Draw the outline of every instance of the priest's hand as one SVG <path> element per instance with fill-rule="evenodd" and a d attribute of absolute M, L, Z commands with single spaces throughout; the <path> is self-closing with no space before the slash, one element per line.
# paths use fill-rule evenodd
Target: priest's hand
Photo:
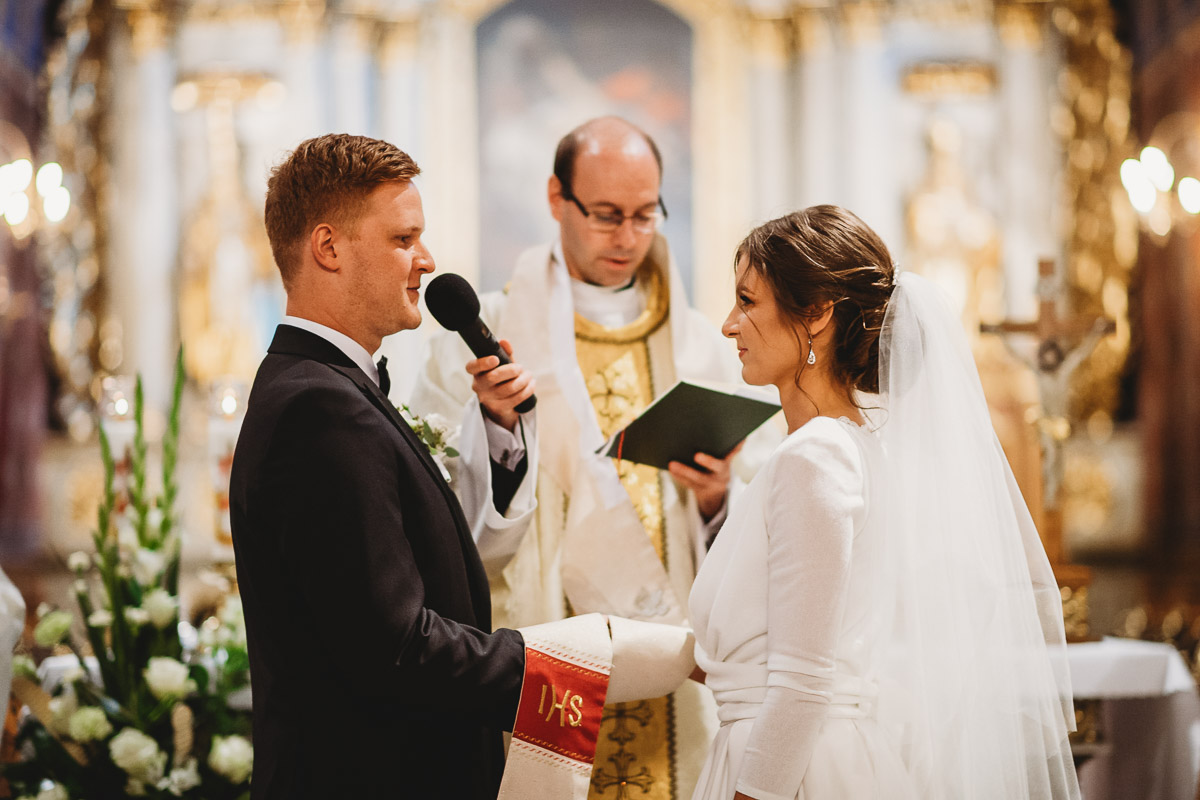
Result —
<path fill-rule="evenodd" d="M 519 363 L 501 364 L 496 356 L 487 356 L 467 362 L 466 371 L 473 376 L 472 388 L 478 397 L 484 413 L 491 419 L 511 432 L 515 430 L 519 417 L 516 406 L 534 394 L 536 386 L 532 374 Z M 510 342 L 501 339 L 500 344 L 511 358 L 513 352 Z"/>
<path fill-rule="evenodd" d="M 712 519 L 721 509 L 725 503 L 731 472 L 731 464 L 743 445 L 739 444 L 723 459 L 701 453 L 694 455 L 694 462 L 704 469 L 696 469 L 674 461 L 669 463 L 669 473 L 678 481 L 695 494 L 700 514 L 706 522 Z"/>

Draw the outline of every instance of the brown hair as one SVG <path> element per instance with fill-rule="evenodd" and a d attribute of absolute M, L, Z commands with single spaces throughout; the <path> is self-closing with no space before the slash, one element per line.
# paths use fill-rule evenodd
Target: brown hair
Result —
<path fill-rule="evenodd" d="M 873 394 L 879 391 L 879 335 L 894 283 L 895 268 L 888 250 L 878 235 L 853 213 L 832 205 L 817 205 L 768 222 L 752 230 L 737 248 L 735 263 L 745 256 L 748 264 L 769 285 L 782 313 L 808 330 L 808 322 L 823 313 L 829 303 L 834 303 L 831 375 L 849 388 Z M 797 372 L 797 383 L 804 367 L 801 363 Z"/>
<path fill-rule="evenodd" d="M 357 222 L 369 194 L 376 186 L 389 181 L 410 181 L 421 171 L 410 156 L 389 143 L 368 137 L 345 134 L 329 134 L 303 141 L 284 161 L 273 169 L 269 177 L 264 212 L 266 229 L 276 264 L 280 271 L 285 287 L 289 287 L 299 268 L 301 244 L 317 224 L 327 222 L 354 227 Z"/>

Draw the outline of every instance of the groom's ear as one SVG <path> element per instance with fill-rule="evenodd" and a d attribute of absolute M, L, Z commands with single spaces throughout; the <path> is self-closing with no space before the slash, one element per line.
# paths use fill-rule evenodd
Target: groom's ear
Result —
<path fill-rule="evenodd" d="M 342 265 L 338 257 L 338 248 L 339 238 L 336 230 L 330 223 L 320 223 L 314 227 L 309 236 L 308 245 L 313 259 L 321 269 L 327 272 L 339 272 Z"/>

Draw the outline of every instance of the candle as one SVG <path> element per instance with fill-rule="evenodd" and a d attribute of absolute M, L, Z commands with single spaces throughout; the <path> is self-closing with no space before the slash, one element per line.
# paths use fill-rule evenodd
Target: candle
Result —
<path fill-rule="evenodd" d="M 233 561 L 229 507 L 230 474 L 235 446 L 244 415 L 245 384 L 232 378 L 223 378 L 214 381 L 211 387 L 208 429 L 209 461 L 214 501 L 215 521 L 215 535 L 218 560 Z"/>

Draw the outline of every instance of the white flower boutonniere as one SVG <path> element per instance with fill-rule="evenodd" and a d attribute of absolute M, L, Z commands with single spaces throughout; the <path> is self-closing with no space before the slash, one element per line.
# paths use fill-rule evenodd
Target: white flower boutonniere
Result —
<path fill-rule="evenodd" d="M 426 447 L 447 483 L 452 479 L 446 464 L 446 459 L 458 457 L 459 453 L 454 446 L 458 440 L 460 431 L 457 427 L 452 428 L 447 420 L 439 414 L 433 413 L 422 417 L 413 413 L 407 405 L 401 405 L 398 409 L 401 415 Z"/>

